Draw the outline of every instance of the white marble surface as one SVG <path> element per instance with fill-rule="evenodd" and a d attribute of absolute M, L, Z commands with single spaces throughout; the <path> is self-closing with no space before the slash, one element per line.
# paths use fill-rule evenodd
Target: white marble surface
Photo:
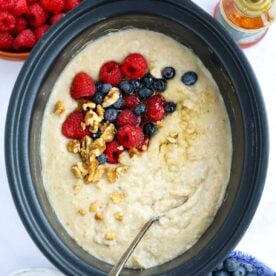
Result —
<path fill-rule="evenodd" d="M 252 254 L 276 270 L 276 202 L 275 198 L 276 192 L 276 172 L 275 168 L 276 162 L 276 128 L 275 126 L 276 114 L 276 25 L 275 23 L 264 40 L 257 45 L 245 51 L 247 56 L 255 71 L 261 86 L 267 109 L 270 127 L 270 160 L 265 188 L 258 210 L 249 228 L 237 248 L 245 252 Z M 53 267 L 50 263 L 37 248 L 27 233 L 20 220 L 11 197 L 5 171 L 4 156 L 4 123 L 10 95 L 17 76 L 22 66 L 22 62 L 16 62 L 0 60 L 0 101 L 1 105 L 0 112 L 0 181 L 1 185 L 0 200 L 0 275 L 4 276 L 18 269 L 28 267 Z M 199 5 L 209 12 L 213 10 L 216 1 L 212 0 L 193 0 Z"/>

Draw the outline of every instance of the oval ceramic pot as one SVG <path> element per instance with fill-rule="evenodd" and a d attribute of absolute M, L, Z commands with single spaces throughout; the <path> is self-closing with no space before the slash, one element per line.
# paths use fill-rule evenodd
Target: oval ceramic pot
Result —
<path fill-rule="evenodd" d="M 5 137 L 5 150 L 7 173 L 13 198 L 23 222 L 33 240 L 49 260 L 67 275 L 104 275 L 110 270 L 111 266 L 95 258 L 79 247 L 60 224 L 48 201 L 43 185 L 40 158 L 40 136 L 44 110 L 52 88 L 60 73 L 72 57 L 87 43 L 111 31 L 129 27 L 143 28 L 164 33 L 190 48 L 198 55 L 216 80 L 227 108 L 232 128 L 233 156 L 230 181 L 224 201 L 212 224 L 196 244 L 184 254 L 165 264 L 144 271 L 124 270 L 123 275 L 203 275 L 208 272 L 232 250 L 245 232 L 255 212 L 262 193 L 267 168 L 268 152 L 268 136 L 266 114 L 260 90 L 253 72 L 244 56 L 221 26 L 208 15 L 190 1 L 180 0 L 145 0 L 141 1 L 123 0 L 102 1 L 95 0 L 85 2 L 54 26 L 36 46 L 25 63 L 15 85 L 8 112 Z"/>

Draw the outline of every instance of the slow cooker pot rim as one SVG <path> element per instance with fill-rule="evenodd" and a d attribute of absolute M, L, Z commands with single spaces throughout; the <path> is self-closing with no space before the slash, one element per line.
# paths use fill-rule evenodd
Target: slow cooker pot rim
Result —
<path fill-rule="evenodd" d="M 64 268 L 65 264 L 68 265 L 67 273 L 73 275 L 79 274 L 79 270 L 75 269 L 74 262 L 80 262 L 72 253 L 65 249 L 61 241 L 54 239 L 53 244 L 48 241 L 55 236 L 47 224 L 47 220 L 42 211 L 39 207 L 39 203 L 32 188 L 32 180 L 30 174 L 30 168 L 28 168 L 28 149 L 21 147 L 28 145 L 29 130 L 32 113 L 32 108 L 29 109 L 25 107 L 32 107 L 36 97 L 35 93 L 27 95 L 29 98 L 26 106 L 27 88 L 32 87 L 32 91 L 38 91 L 39 87 L 31 85 L 33 77 L 37 77 L 37 86 L 43 79 L 45 74 L 49 67 L 50 58 L 47 63 L 47 53 L 51 48 L 60 35 L 61 31 L 84 14 L 94 5 L 94 10 L 107 2 L 102 0 L 96 1 L 92 4 L 87 1 L 73 12 L 52 30 L 45 37 L 35 48 L 31 56 L 25 64 L 20 74 L 13 91 L 7 117 L 5 143 L 5 149 L 7 172 L 13 197 L 19 213 L 25 225 L 32 237 L 39 247 L 48 258 L 59 267 Z M 144 1 L 143 5 L 150 4 L 174 4 L 182 7 L 205 25 L 226 45 L 228 45 L 227 50 L 232 53 L 237 59 L 235 62 L 245 80 L 248 90 L 254 91 L 250 98 L 250 104 L 252 109 L 256 112 L 250 120 L 245 120 L 245 123 L 249 128 L 252 123 L 259 127 L 254 142 L 259 143 L 259 146 L 252 155 L 260 158 L 259 164 L 255 164 L 255 182 L 260 184 L 255 186 L 253 197 L 248 203 L 247 216 L 243 221 L 240 231 L 236 231 L 234 235 L 239 238 L 245 230 L 254 213 L 262 191 L 264 181 L 268 155 L 268 139 L 265 112 L 257 82 L 255 80 L 254 75 L 244 57 L 218 24 L 209 21 L 205 14 L 188 1 L 184 3 L 170 0 L 161 2 L 157 1 Z M 70 262 L 59 254 L 58 249 L 62 248 L 70 259 Z M 48 66 L 40 67 L 45 70 L 40 72 L 40 77 L 37 73 L 41 64 L 48 64 Z M 57 52 L 65 45 L 67 37 L 64 37 L 62 44 Z M 24 91 L 25 97 L 16 93 L 17 91 Z M 230 251 L 229 245 L 225 247 L 225 251 Z M 110 1 L 108 5 L 115 3 L 118 5 L 116 1 Z M 120 1 L 122 5 L 131 1 Z M 39 225 L 37 218 L 40 218 L 42 225 Z M 100 271 L 94 270 L 95 273 L 102 274 Z M 210 268 L 215 264 L 210 262 Z M 242 111 L 246 116 L 246 110 Z M 26 187 L 24 183 L 29 183 Z M 48 46 L 45 45 L 49 42 Z"/>

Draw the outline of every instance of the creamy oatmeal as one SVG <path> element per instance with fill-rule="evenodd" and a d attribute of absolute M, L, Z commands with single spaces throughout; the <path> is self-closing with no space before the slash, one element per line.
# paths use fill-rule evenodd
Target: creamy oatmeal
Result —
<path fill-rule="evenodd" d="M 128 266 L 148 268 L 169 261 L 187 250 L 194 245 L 209 226 L 222 202 L 229 179 L 232 154 L 231 133 L 228 116 L 217 86 L 212 77 L 199 59 L 188 49 L 174 40 L 161 34 L 144 30 L 126 30 L 107 35 L 91 43 L 72 59 L 57 80 L 46 107 L 41 134 L 41 155 L 43 180 L 51 204 L 62 224 L 75 241 L 92 255 L 113 265 L 121 256 L 143 225 L 154 215 L 166 212 L 165 216 L 150 229 L 128 262 Z M 87 184 L 81 179 L 76 179 L 71 170 L 72 165 L 80 162 L 79 156 L 68 151 L 68 139 L 61 134 L 62 124 L 70 112 L 75 109 L 77 104 L 71 97 L 69 91 L 74 76 L 81 71 L 85 71 L 97 81 L 101 65 L 109 60 L 121 61 L 130 53 L 138 52 L 145 56 L 148 62 L 150 71 L 154 77 L 159 77 L 163 68 L 167 66 L 174 66 L 177 75 L 168 82 L 167 90 L 162 95 L 167 99 L 177 103 L 177 109 L 158 124 L 158 132 L 152 137 L 148 148 L 140 154 L 123 152 L 120 158 L 121 165 L 127 168 L 114 182 L 108 180 L 108 173 L 112 173 L 112 167 L 94 184 Z M 180 77 L 187 71 L 195 71 L 199 79 L 193 86 L 185 86 Z M 74 151 L 74 143 L 70 142 L 71 151 Z"/>

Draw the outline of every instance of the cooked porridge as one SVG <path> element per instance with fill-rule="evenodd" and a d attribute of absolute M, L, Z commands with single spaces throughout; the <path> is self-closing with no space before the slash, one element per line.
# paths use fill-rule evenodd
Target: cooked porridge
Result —
<path fill-rule="evenodd" d="M 151 217 L 165 213 L 158 223 L 154 224 L 143 239 L 128 262 L 128 266 L 147 268 L 169 261 L 186 251 L 196 243 L 212 222 L 223 200 L 229 179 L 232 154 L 231 132 L 227 112 L 216 83 L 201 61 L 188 49 L 176 41 L 162 34 L 145 30 L 131 29 L 108 34 L 90 43 L 71 60 L 57 79 L 45 110 L 41 136 L 41 152 L 42 172 L 45 188 L 51 204 L 61 223 L 72 238 L 85 250 L 95 257 L 112 264 L 118 260 L 142 227 Z M 84 142 L 91 144 L 96 137 L 69 140 L 62 133 L 61 128 L 67 117 L 79 105 L 70 94 L 73 78 L 80 72 L 86 72 L 96 82 L 99 78 L 99 73 L 103 64 L 111 60 L 120 63 L 131 53 L 139 53 L 147 60 L 149 72 L 156 78 L 160 78 L 164 68 L 169 66 L 175 69 L 175 76 L 166 82 L 166 90 L 159 94 L 167 101 L 175 103 L 173 112 L 168 112 L 163 119 L 153 124 L 147 131 L 156 131 L 148 143 L 139 150 L 129 147 L 120 153 L 117 164 L 97 162 L 99 177 L 88 180 L 89 176 L 81 177 L 83 164 L 78 153 Z M 86 102 L 85 110 L 97 108 Z M 184 76 L 186 72 L 197 72 L 192 74 Z"/>

